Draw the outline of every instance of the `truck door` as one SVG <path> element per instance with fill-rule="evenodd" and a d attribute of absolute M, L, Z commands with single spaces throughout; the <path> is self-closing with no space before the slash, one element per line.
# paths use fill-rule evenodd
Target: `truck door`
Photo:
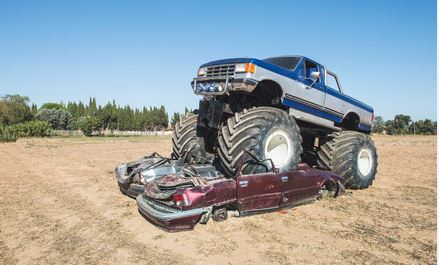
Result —
<path fill-rule="evenodd" d="M 279 207 L 281 194 L 281 176 L 273 172 L 269 172 L 263 173 L 246 175 L 242 172 L 238 174 L 237 181 L 237 189 L 238 209 L 243 212 L 257 210 L 276 208 Z"/>
<path fill-rule="evenodd" d="M 324 73 L 320 65 L 312 61 L 305 58 L 302 63 L 298 65 L 298 80 L 292 88 L 291 91 L 286 90 L 286 99 L 292 101 L 293 108 L 320 117 L 322 114 L 322 110 L 324 105 L 325 97 L 325 89 L 323 77 Z M 313 71 L 319 73 L 318 79 L 312 76 Z"/>

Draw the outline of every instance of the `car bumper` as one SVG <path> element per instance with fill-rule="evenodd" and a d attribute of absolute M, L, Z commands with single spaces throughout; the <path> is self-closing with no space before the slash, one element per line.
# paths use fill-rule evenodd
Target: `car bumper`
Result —
<path fill-rule="evenodd" d="M 201 217 L 207 210 L 202 208 L 198 208 L 182 211 L 173 211 L 162 209 L 158 209 L 158 207 L 155 207 L 153 202 L 147 200 L 141 195 L 137 195 L 136 200 L 138 205 L 139 211 L 146 219 L 155 225 L 166 231 L 171 232 L 175 232 L 188 230 L 192 230 L 196 224 L 197 224 Z"/>

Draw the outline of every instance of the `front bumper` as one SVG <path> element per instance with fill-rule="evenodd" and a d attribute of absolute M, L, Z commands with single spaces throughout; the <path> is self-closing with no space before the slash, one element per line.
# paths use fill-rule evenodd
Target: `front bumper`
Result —
<path fill-rule="evenodd" d="M 232 76 L 226 77 L 202 77 L 194 78 L 191 84 L 193 90 L 195 94 L 200 95 L 222 95 L 232 91 L 242 91 L 250 93 L 254 90 L 258 83 L 258 81 L 248 77 L 236 78 Z M 220 92 L 218 89 L 218 85 L 221 85 L 222 89 Z"/>
<path fill-rule="evenodd" d="M 165 208 L 161 208 L 154 204 L 154 202 L 146 199 L 142 195 L 138 195 L 136 199 L 139 211 L 145 218 L 155 225 L 166 231 L 171 232 L 175 232 L 188 230 L 192 230 L 198 222 L 203 214 L 207 212 L 207 210 L 202 208 L 198 208 L 187 210 L 182 211 L 178 210 L 170 210 Z"/>

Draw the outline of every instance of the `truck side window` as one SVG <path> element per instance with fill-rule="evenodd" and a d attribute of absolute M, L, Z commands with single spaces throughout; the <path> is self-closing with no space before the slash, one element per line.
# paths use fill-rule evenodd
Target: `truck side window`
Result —
<path fill-rule="evenodd" d="M 312 78 L 311 75 L 312 72 L 319 72 L 319 69 L 316 63 L 306 60 L 305 61 L 304 66 L 305 78 L 308 79 Z M 321 78 L 320 79 L 319 77 L 318 82 L 320 82 Z"/>
<path fill-rule="evenodd" d="M 336 79 L 335 76 L 327 72 L 326 77 L 326 86 L 341 92 L 341 91 L 338 84 Z"/>

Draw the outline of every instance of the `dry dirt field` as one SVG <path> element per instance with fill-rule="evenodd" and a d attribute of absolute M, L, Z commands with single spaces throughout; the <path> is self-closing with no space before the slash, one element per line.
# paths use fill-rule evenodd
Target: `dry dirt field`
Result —
<path fill-rule="evenodd" d="M 112 171 L 117 163 L 130 161 L 154 151 L 164 154 L 170 154 L 170 138 L 151 137 L 117 138 L 77 138 L 23 139 L 15 143 L 0 143 L 0 264 L 9 264 L 240 264 L 436 264 L 436 137 L 401 137 L 379 136 L 374 138 L 378 147 L 379 163 L 377 178 L 373 186 L 366 190 L 354 191 L 349 195 L 332 200 L 325 200 L 293 209 L 241 218 L 232 217 L 221 223 L 210 222 L 206 225 L 198 225 L 193 232 L 167 233 L 151 225 L 138 213 L 135 201 L 124 196 L 119 191 Z"/>

